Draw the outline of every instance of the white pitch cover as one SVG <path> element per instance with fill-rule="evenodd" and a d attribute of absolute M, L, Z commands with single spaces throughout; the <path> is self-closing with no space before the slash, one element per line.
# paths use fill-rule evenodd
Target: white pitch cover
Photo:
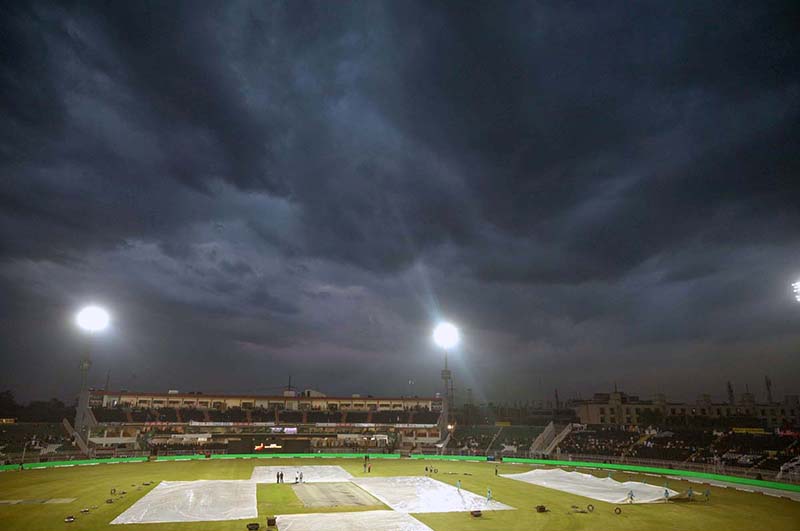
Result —
<path fill-rule="evenodd" d="M 602 478 L 589 474 L 577 472 L 570 472 L 556 468 L 554 469 L 538 469 L 523 473 L 515 474 L 501 474 L 502 477 L 532 484 L 586 497 L 596 500 L 616 504 L 629 503 L 629 493 L 633 491 L 633 503 L 643 503 L 664 502 L 664 487 L 633 481 L 619 482 L 611 478 Z M 678 496 L 678 492 L 668 489 L 669 497 Z"/>
<path fill-rule="evenodd" d="M 308 483 L 331 482 L 348 482 L 353 476 L 341 467 L 337 466 L 322 465 L 316 466 L 305 466 L 255 466 L 250 480 L 260 483 L 276 483 L 276 474 L 281 470 L 284 474 L 284 483 L 294 483 L 296 474 L 303 473 L 303 482 Z"/>
<path fill-rule="evenodd" d="M 353 479 L 352 482 L 365 490 L 396 511 L 406 513 L 430 513 L 453 512 L 480 510 L 506 510 L 514 508 L 493 500 L 489 502 L 485 497 L 473 493 L 427 477 L 417 476 L 406 476 L 404 477 L 384 477 L 362 478 Z"/>
<path fill-rule="evenodd" d="M 345 513 L 321 513 L 282 515 L 277 516 L 277 526 L 282 531 L 318 531 L 322 530 L 329 531 L 433 531 L 429 527 L 407 514 L 393 511 L 381 510 L 379 511 L 369 511 Z"/>
<path fill-rule="evenodd" d="M 256 499 L 256 483 L 248 480 L 200 480 L 198 481 L 163 481 L 150 492 L 111 522 L 111 524 L 128 524 L 151 523 L 216 521 L 258 518 Z"/>

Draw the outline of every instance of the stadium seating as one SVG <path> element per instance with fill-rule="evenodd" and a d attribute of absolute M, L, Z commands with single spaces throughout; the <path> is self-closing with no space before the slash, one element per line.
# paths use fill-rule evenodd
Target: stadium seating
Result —
<path fill-rule="evenodd" d="M 98 408 L 91 408 L 96 420 L 101 423 L 120 423 L 127 422 L 127 414 L 120 408 L 110 408 L 96 407 Z"/>
<path fill-rule="evenodd" d="M 306 422 L 311 423 L 340 423 L 342 420 L 342 413 L 337 411 L 308 411 L 307 414 Z"/>
<path fill-rule="evenodd" d="M 435 411 L 423 410 L 418 410 L 413 412 L 413 423 L 420 424 L 437 424 L 441 413 Z"/>
<path fill-rule="evenodd" d="M 248 422 L 247 414 L 242 408 L 229 408 L 225 410 L 210 409 L 206 411 L 211 422 Z"/>
<path fill-rule="evenodd" d="M 223 411 L 222 414 L 223 421 L 228 422 L 247 422 L 247 414 L 243 409 L 236 407 L 233 408 L 229 408 Z"/>
<path fill-rule="evenodd" d="M 501 429 L 496 426 L 459 426 L 453 433 L 448 448 L 473 451 L 479 453 L 484 452 L 489 446 L 495 436 Z"/>
<path fill-rule="evenodd" d="M 662 431 L 648 437 L 643 441 L 631 448 L 627 455 L 641 458 L 684 461 L 701 452 L 712 444 L 715 438 L 713 431 L 709 430 L 672 430 Z"/>
<path fill-rule="evenodd" d="M 715 442 L 715 448 L 718 459 L 724 464 L 738 466 L 752 466 L 762 467 L 766 466 L 770 469 L 779 469 L 782 464 L 800 454 L 800 443 L 794 438 L 775 435 L 758 435 L 729 432 Z"/>
<path fill-rule="evenodd" d="M 0 454 L 21 453 L 26 443 L 30 443 L 27 450 L 40 449 L 53 444 L 63 445 L 69 444 L 70 440 L 60 423 L 17 423 L 13 424 L 0 424 Z"/>
<path fill-rule="evenodd" d="M 275 414 L 273 410 L 268 410 L 259 407 L 251 410 L 250 412 L 251 418 L 253 422 L 275 422 Z"/>
<path fill-rule="evenodd" d="M 401 424 L 408 423 L 408 413 L 404 411 L 377 411 L 372 413 L 372 422 L 379 424 Z"/>
<path fill-rule="evenodd" d="M 346 414 L 346 423 L 364 423 L 368 422 L 369 418 L 369 412 L 361 411 L 347 411 Z"/>
<path fill-rule="evenodd" d="M 224 414 L 222 411 L 215 409 L 210 409 L 206 411 L 211 422 L 224 422 L 226 419 Z"/>
<path fill-rule="evenodd" d="M 157 415 L 157 420 L 160 422 L 176 422 L 178 421 L 176 408 L 162 407 L 164 408 L 160 408 L 156 411 Z"/>
<path fill-rule="evenodd" d="M 139 423 L 150 422 L 156 420 L 156 418 L 149 410 L 145 409 L 134 409 L 130 411 L 130 415 L 134 423 Z"/>
<path fill-rule="evenodd" d="M 779 470 L 782 465 L 800 454 L 800 442 L 793 438 L 771 434 L 755 434 L 717 431 L 712 428 L 672 429 L 627 430 L 605 427 L 590 427 L 585 430 L 572 432 L 559 446 L 561 453 L 636 458 L 640 459 L 706 463 L 771 470 Z"/>
<path fill-rule="evenodd" d="M 493 450 L 508 451 L 509 453 L 524 452 L 528 450 L 532 444 L 534 440 L 543 430 L 543 426 L 504 426 L 499 432 L 489 450 Z"/>
<path fill-rule="evenodd" d="M 299 411 L 294 411 L 286 410 L 279 413 L 279 421 L 282 423 L 291 423 L 295 424 L 297 423 L 301 423 L 303 419 L 303 412 Z"/>
<path fill-rule="evenodd" d="M 609 456 L 617 456 L 622 455 L 641 438 L 641 433 L 609 427 L 596 428 L 578 431 L 572 431 L 559 445 L 560 452 L 570 454 L 587 454 Z"/>
<path fill-rule="evenodd" d="M 191 422 L 189 421 L 201 422 L 205 421 L 205 415 L 204 411 L 196 409 L 190 408 L 184 408 L 180 410 L 180 416 L 183 422 Z"/>

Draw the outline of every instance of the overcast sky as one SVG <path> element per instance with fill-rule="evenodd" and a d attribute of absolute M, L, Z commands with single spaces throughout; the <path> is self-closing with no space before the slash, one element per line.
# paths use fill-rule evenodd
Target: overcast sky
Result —
<path fill-rule="evenodd" d="M 73 325 L 73 313 L 86 302 L 105 304 L 114 318 L 109 332 L 92 339 L 92 385 L 127 389 L 276 393 L 291 375 L 295 384 L 334 394 L 432 394 L 439 390 L 442 355 L 429 342 L 432 325 L 444 317 L 462 327 L 463 347 L 452 355 L 458 396 L 471 386 L 476 399 L 520 400 L 587 395 L 614 386 L 646 397 L 658 392 L 689 400 L 706 391 L 722 399 L 727 380 L 764 398 L 763 376 L 771 375 L 777 396 L 800 390 L 800 309 L 790 285 L 800 278 L 800 47 L 798 2 L 313 2 L 4 2 L 0 10 L 0 385 L 23 399 L 75 396 L 79 384 L 78 361 L 90 343 Z"/>

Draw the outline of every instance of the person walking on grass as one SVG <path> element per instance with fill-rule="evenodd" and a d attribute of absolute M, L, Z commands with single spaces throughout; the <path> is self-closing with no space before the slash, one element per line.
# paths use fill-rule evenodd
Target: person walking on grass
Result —
<path fill-rule="evenodd" d="M 492 491 L 490 486 L 487 490 L 487 493 L 486 498 L 487 502 L 491 502 L 492 500 Z"/>

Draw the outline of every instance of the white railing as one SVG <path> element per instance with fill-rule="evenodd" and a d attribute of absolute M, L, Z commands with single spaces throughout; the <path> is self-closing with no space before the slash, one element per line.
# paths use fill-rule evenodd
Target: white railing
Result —
<path fill-rule="evenodd" d="M 540 454 L 544 452 L 544 450 L 549 444 L 555 436 L 555 430 L 554 423 L 551 421 L 539 435 L 535 439 L 530 448 L 531 454 Z"/>
<path fill-rule="evenodd" d="M 571 433 L 572 429 L 572 424 L 568 424 L 550 443 L 543 453 L 546 455 L 551 455 L 558 445 Z"/>

